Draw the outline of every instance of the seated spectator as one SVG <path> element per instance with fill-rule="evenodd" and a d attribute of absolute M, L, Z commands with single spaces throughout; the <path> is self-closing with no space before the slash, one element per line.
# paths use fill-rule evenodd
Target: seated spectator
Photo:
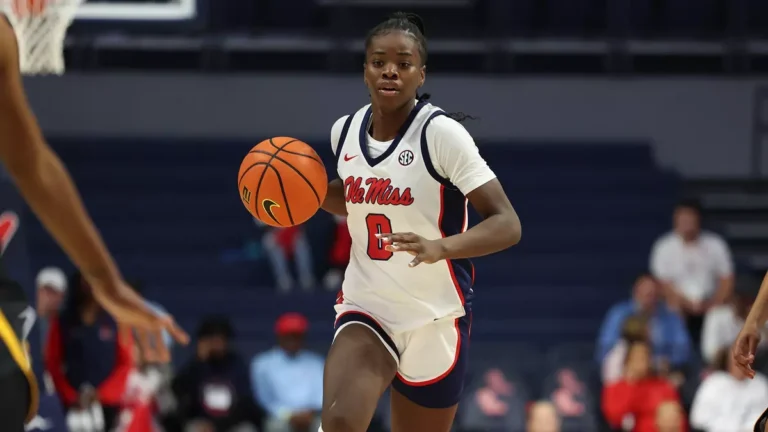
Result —
<path fill-rule="evenodd" d="M 253 389 L 256 398 L 266 411 L 265 432 L 300 432 L 317 431 L 320 426 L 320 412 L 322 408 L 324 362 L 321 356 L 304 349 L 304 340 L 308 325 L 306 318 L 297 313 L 286 313 L 277 320 L 274 330 L 277 336 L 278 346 L 254 357 L 251 367 L 251 377 Z"/>
<path fill-rule="evenodd" d="M 526 427 L 526 432 L 560 432 L 560 419 L 555 406 L 551 402 L 545 401 L 540 401 L 532 404 L 529 409 Z"/>
<path fill-rule="evenodd" d="M 507 374 L 499 368 L 493 367 L 482 373 L 482 380 L 478 379 L 467 391 L 467 397 L 461 402 L 458 417 L 461 423 L 460 430 L 477 432 L 493 430 L 507 430 L 518 431 L 524 429 L 526 420 L 525 406 L 528 400 L 528 393 L 523 384 Z"/>
<path fill-rule="evenodd" d="M 38 323 L 41 334 L 41 341 L 47 340 L 47 334 L 51 318 L 58 314 L 63 304 L 64 298 L 67 290 L 68 282 L 64 273 L 60 268 L 54 267 L 46 267 L 39 272 L 36 278 L 37 298 L 37 307 Z"/>
<path fill-rule="evenodd" d="M 235 336 L 228 319 L 217 317 L 206 317 L 197 330 L 196 356 L 182 367 L 172 383 L 172 388 L 178 404 L 178 414 L 180 422 L 185 426 L 187 431 L 218 432 L 253 432 L 260 424 L 262 419 L 261 410 L 254 404 L 248 384 L 248 372 L 245 364 L 239 355 L 231 348 L 231 341 Z"/>
<path fill-rule="evenodd" d="M 45 365 L 69 418 L 82 420 L 95 418 L 97 423 L 103 423 L 107 430 L 111 429 L 119 410 L 128 376 L 133 368 L 133 343 L 130 335 L 119 331 L 116 322 L 96 301 L 88 284 L 77 272 L 70 281 L 70 295 L 60 315 L 52 319 L 45 351 Z"/>
<path fill-rule="evenodd" d="M 655 376 L 652 367 L 652 353 L 649 344 L 637 342 L 630 346 L 626 357 L 624 375 L 621 381 L 606 386 L 603 391 L 602 402 L 603 413 L 610 427 L 618 428 L 622 427 L 637 432 L 656 432 L 656 411 L 662 403 L 670 401 L 680 403 L 679 396 L 676 390 L 666 379 Z"/>
<path fill-rule="evenodd" d="M 674 309 L 678 310 L 684 315 L 690 336 L 697 345 L 700 341 L 704 314 L 713 307 L 724 304 L 730 297 L 733 289 L 733 264 L 728 244 L 718 235 L 701 229 L 699 204 L 694 201 L 685 201 L 676 206 L 673 218 L 675 230 L 657 239 L 651 253 L 650 264 L 653 275 L 660 281 L 667 301 Z"/>
<path fill-rule="evenodd" d="M 716 355 L 720 350 L 731 346 L 736 339 L 752 306 L 761 283 L 761 280 L 751 275 L 739 275 L 736 288 L 729 304 L 714 307 L 706 314 L 702 334 L 701 347 L 703 358 L 710 364 L 714 363 Z M 764 347 L 768 339 L 768 331 L 765 330 L 759 347 Z"/>
<path fill-rule="evenodd" d="M 301 287 L 306 291 L 312 290 L 315 285 L 315 279 L 310 246 L 301 226 L 297 226 L 282 228 L 271 227 L 254 218 L 256 226 L 265 226 L 266 232 L 261 240 L 270 262 L 279 291 L 284 292 L 290 292 L 296 284 L 289 270 L 289 260 L 293 258 Z"/>
<path fill-rule="evenodd" d="M 685 419 L 685 414 L 683 409 L 678 403 L 669 401 L 660 404 L 656 411 L 656 425 L 659 432 L 685 432 L 687 429 L 687 423 Z"/>
<path fill-rule="evenodd" d="M 602 365 L 608 353 L 618 345 L 622 345 L 622 327 L 627 318 L 634 315 L 639 315 L 646 318 L 651 331 L 648 332 L 649 342 L 653 348 L 656 361 L 668 364 L 674 369 L 683 368 L 690 359 L 691 351 L 690 338 L 680 317 L 669 309 L 660 299 L 660 289 L 656 280 L 649 275 L 642 275 L 637 279 L 633 288 L 632 299 L 614 305 L 608 312 L 602 325 L 598 342 L 597 359 Z"/>
<path fill-rule="evenodd" d="M 605 386 L 622 379 L 624 372 L 624 365 L 628 350 L 631 345 L 636 342 L 649 343 L 649 327 L 647 319 L 641 315 L 627 317 L 622 326 L 621 338 L 613 347 L 603 359 L 602 368 L 602 381 Z"/>
<path fill-rule="evenodd" d="M 351 246 L 351 239 L 348 228 L 346 216 L 342 216 L 334 215 L 335 227 L 334 237 L 330 252 L 329 262 L 330 267 L 323 280 L 323 284 L 327 290 L 332 291 L 340 289 L 343 278 L 344 272 L 349 262 Z"/>
<path fill-rule="evenodd" d="M 728 349 L 721 349 L 716 356 L 715 363 L 717 370 L 708 376 L 701 384 L 695 396 L 691 412 L 691 427 L 707 432 L 751 431 L 756 420 L 768 404 L 768 379 L 762 374 L 757 372 L 754 378 L 750 380 L 733 363 Z"/>

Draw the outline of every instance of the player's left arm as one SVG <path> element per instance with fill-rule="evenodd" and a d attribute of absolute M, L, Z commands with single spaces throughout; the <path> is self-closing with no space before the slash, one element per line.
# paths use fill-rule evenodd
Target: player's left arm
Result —
<path fill-rule="evenodd" d="M 463 233 L 439 239 L 426 239 L 415 233 L 398 233 L 380 236 L 386 243 L 392 243 L 386 248 L 391 251 L 405 251 L 417 256 L 409 265 L 413 266 L 423 263 L 432 263 L 445 259 L 454 259 L 478 257 L 501 251 L 518 243 L 521 238 L 521 222 L 496 176 L 481 156 L 473 139 L 463 126 L 451 119 L 437 116 L 427 128 L 427 140 L 431 159 L 438 174 L 446 178 L 462 192 L 481 217 L 483 221 Z"/>

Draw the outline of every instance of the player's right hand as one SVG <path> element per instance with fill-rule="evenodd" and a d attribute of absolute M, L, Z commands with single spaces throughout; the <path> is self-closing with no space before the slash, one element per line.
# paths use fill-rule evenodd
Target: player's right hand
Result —
<path fill-rule="evenodd" d="M 756 349 L 761 337 L 757 324 L 747 321 L 738 336 L 732 348 L 732 360 L 737 367 L 750 378 L 755 377 L 755 372 L 752 367 L 755 357 Z"/>
<path fill-rule="evenodd" d="M 144 299 L 140 296 L 123 280 L 115 282 L 105 282 L 89 280 L 94 296 L 101 306 L 115 319 L 119 326 L 133 330 L 146 361 L 153 362 L 169 362 L 170 354 L 167 347 L 163 341 L 163 331 L 167 331 L 176 341 L 182 344 L 188 344 L 189 336 L 178 326 L 170 315 L 159 315 L 150 308 Z"/>

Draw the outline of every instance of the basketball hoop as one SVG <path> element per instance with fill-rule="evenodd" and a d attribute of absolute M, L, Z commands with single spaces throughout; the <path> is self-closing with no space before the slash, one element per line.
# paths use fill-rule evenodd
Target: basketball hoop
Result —
<path fill-rule="evenodd" d="M 64 41 L 67 29 L 73 21 L 78 7 L 85 0 L 0 0 L 3 5 L 0 9 L 8 18 L 15 31 L 19 48 L 20 66 L 22 74 L 28 75 L 63 74 L 65 69 L 64 58 Z"/>

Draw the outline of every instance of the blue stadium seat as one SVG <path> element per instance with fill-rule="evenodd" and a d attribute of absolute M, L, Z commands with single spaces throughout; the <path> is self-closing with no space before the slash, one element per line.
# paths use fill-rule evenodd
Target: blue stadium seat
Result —
<path fill-rule="evenodd" d="M 754 36 L 764 36 L 768 35 L 768 3 L 761 0 L 747 0 L 748 6 L 747 21 L 750 34 Z"/>
<path fill-rule="evenodd" d="M 613 0 L 606 2 L 606 6 L 609 34 L 620 37 L 639 38 L 646 37 L 654 33 L 651 10 L 651 0 Z"/>
<path fill-rule="evenodd" d="M 661 19 L 662 31 L 666 34 L 673 36 L 693 37 L 700 36 L 715 36 L 722 33 L 724 20 L 723 16 L 724 12 L 718 9 L 719 2 L 716 0 L 666 0 L 663 4 Z"/>
<path fill-rule="evenodd" d="M 594 359 L 595 349 L 594 343 L 588 342 L 573 342 L 551 347 L 547 353 L 547 361 L 552 368 L 564 365 L 581 364 L 588 364 Z"/>
<path fill-rule="evenodd" d="M 589 19 L 591 15 L 592 0 L 548 0 L 546 7 L 547 12 L 546 17 L 546 21 L 547 31 L 556 35 L 573 36 L 583 36 L 588 34 Z"/>

